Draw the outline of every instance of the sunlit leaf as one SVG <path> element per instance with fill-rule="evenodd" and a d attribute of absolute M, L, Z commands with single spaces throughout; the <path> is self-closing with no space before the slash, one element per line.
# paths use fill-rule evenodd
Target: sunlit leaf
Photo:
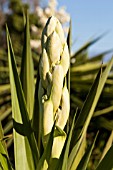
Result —
<path fill-rule="evenodd" d="M 103 33 L 103 34 L 94 39 L 92 39 L 81 47 L 79 50 L 72 55 L 72 59 L 74 56 L 75 58 L 81 53 L 85 50 L 87 50 L 88 46 L 89 47 L 98 41 L 104 36 L 107 34 L 105 33 Z"/>
<path fill-rule="evenodd" d="M 69 160 L 69 169 L 72 166 L 73 162 L 76 157 L 76 155 L 80 146 L 82 140 L 87 130 L 89 124 L 92 117 L 98 101 L 104 86 L 109 73 L 113 64 L 113 57 L 108 64 L 106 68 L 102 74 L 100 70 L 94 83 L 88 95 L 81 111 L 78 118 L 76 123 L 75 126 L 75 131 L 74 135 L 75 139 L 76 140 L 75 145 L 70 155 Z"/>
<path fill-rule="evenodd" d="M 97 134 L 93 142 L 93 143 L 90 147 L 89 146 L 85 153 L 78 166 L 76 170 L 86 170 L 86 169 L 88 165 L 91 154 L 95 144 L 97 138 Z"/>
<path fill-rule="evenodd" d="M 101 110 L 96 111 L 93 116 L 95 117 L 98 116 L 106 114 L 112 111 L 113 111 L 113 106 L 111 106 L 106 108 L 105 108 Z"/>
<path fill-rule="evenodd" d="M 14 137 L 15 155 L 15 159 L 16 169 L 19 170 L 22 168 L 25 169 L 35 169 L 38 158 L 38 150 L 35 139 L 34 134 L 32 131 L 31 124 L 29 118 L 25 100 L 21 84 L 18 74 L 16 66 L 14 54 L 11 43 L 10 37 L 7 28 L 7 34 L 8 52 L 9 67 L 10 73 L 11 92 L 12 98 L 12 107 L 14 131 Z M 20 136 L 23 135 L 25 136 Z"/>
<path fill-rule="evenodd" d="M 12 168 L 8 158 L 8 156 L 4 148 L 1 140 L 0 141 L 0 169 L 3 170 L 13 170 L 13 168 Z"/>
<path fill-rule="evenodd" d="M 113 143 L 113 131 L 112 131 L 106 144 L 102 153 L 101 158 L 99 161 L 100 163 L 101 161 L 104 157 L 112 145 Z"/>
<path fill-rule="evenodd" d="M 113 166 L 113 161 L 111 159 L 113 156 L 113 145 L 112 145 L 105 156 L 104 157 L 100 163 L 97 167 L 96 170 L 107 170 L 105 169 L 109 170 L 112 170 Z"/>
<path fill-rule="evenodd" d="M 34 90 L 35 86 L 34 81 L 34 73 L 33 60 L 31 54 L 30 40 L 29 25 L 29 19 L 28 14 L 26 14 L 27 16 L 26 22 L 24 30 L 24 43 L 22 59 L 21 68 L 20 77 L 23 90 L 26 102 L 29 115 L 29 118 L 32 119 L 34 103 Z"/>
<path fill-rule="evenodd" d="M 37 165 L 37 169 L 35 170 L 46 170 L 48 168 L 50 161 L 52 148 L 54 136 L 55 124 L 54 122 L 54 124 L 51 131 L 47 145 L 45 150 L 42 156 Z"/>
<path fill-rule="evenodd" d="M 74 127 L 75 121 L 76 113 L 75 113 L 71 127 L 67 135 L 67 136 L 63 149 L 61 154 L 59 160 L 57 160 L 57 161 L 54 168 L 56 170 L 63 170 L 67 169 L 67 164 L 69 152 L 71 139 L 72 139 L 72 135 Z"/>
<path fill-rule="evenodd" d="M 98 128 L 104 128 L 111 131 L 113 130 L 113 120 L 108 120 L 105 118 L 101 116 L 97 118 L 96 117 L 95 123 Z"/>

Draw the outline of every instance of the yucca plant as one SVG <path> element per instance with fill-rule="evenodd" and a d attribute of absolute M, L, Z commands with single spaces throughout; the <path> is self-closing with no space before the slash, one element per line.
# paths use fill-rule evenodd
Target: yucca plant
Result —
<path fill-rule="evenodd" d="M 11 93 L 12 109 L 13 127 L 14 149 L 15 165 L 14 169 L 20 170 L 20 169 L 24 170 L 57 170 L 55 169 L 64 170 L 83 170 L 87 169 L 91 154 L 98 134 L 96 136 L 93 143 L 90 147 L 87 147 L 87 130 L 99 99 L 113 64 L 113 57 L 108 63 L 106 67 L 101 66 L 97 75 L 84 103 L 81 108 L 75 110 L 73 118 L 69 116 L 70 105 L 69 98 L 69 70 L 70 60 L 68 47 L 64 35 L 61 24 L 59 22 L 55 17 L 50 17 L 42 33 L 42 53 L 39 64 L 39 68 L 37 74 L 37 80 L 34 79 L 34 73 L 33 64 L 30 47 L 29 22 L 28 15 L 25 21 L 25 40 L 23 50 L 22 60 L 20 74 L 19 76 L 12 45 L 9 33 L 7 28 L 8 55 L 10 79 Z M 0 168 L 6 170 L 13 169 L 8 154 L 6 147 L 5 142 L 10 136 L 4 136 L 1 124 L 0 126 Z M 113 147 L 111 146 L 108 152 L 105 150 L 104 158 L 96 165 L 98 170 L 111 170 L 113 167 L 112 161 L 109 161 L 113 154 Z"/>
<path fill-rule="evenodd" d="M 71 102 L 71 111 L 74 115 L 74 113 L 77 107 L 80 109 L 82 107 L 86 97 L 98 71 L 101 66 L 102 60 L 105 55 L 110 52 L 112 51 L 110 50 L 106 51 L 98 55 L 91 58 L 90 57 L 87 50 L 91 45 L 95 43 L 100 39 L 101 39 L 103 35 L 93 39 L 87 43 L 71 56 L 71 61 L 76 60 L 76 62 L 72 63 L 71 64 L 71 70 L 70 68 L 71 76 L 71 86 L 70 84 L 71 92 L 71 96 L 70 94 Z M 5 134 L 12 132 L 11 110 L 11 105 L 10 107 L 11 99 L 10 93 L 9 76 L 9 71 L 7 57 L 7 53 L 5 53 L 4 49 L 0 50 L 0 119 L 2 122 Z M 96 108 L 96 111 L 93 125 L 98 124 L 99 128 L 103 127 L 108 130 L 112 130 L 112 121 L 110 126 L 109 121 L 109 116 L 113 109 L 112 102 L 113 104 L 112 96 L 113 90 L 112 86 L 113 82 L 112 78 L 112 74 L 110 74 L 107 81 L 106 82 L 105 88 L 104 88 L 100 99 L 98 104 Z M 21 46 L 23 45 L 19 43 L 21 41 L 16 40 L 15 44 L 15 40 L 13 44 L 13 38 L 15 39 L 15 36 L 12 37 L 12 33 L 15 34 L 15 30 L 14 32 L 10 27 L 11 22 L 7 22 L 9 23 L 8 25 L 10 32 L 11 37 L 14 50 L 16 52 L 16 48 L 20 55 L 21 51 L 20 45 Z M 35 54 L 33 51 L 32 56 L 34 60 L 35 70 L 35 78 L 36 76 L 36 71 L 39 59 L 39 55 L 37 55 L 36 53 L 40 53 L 40 50 L 36 49 L 36 52 Z M 21 66 L 21 57 L 17 57 L 18 53 L 16 53 L 16 62 L 18 67 L 19 70 Z M 38 33 L 37 31 L 37 35 L 35 32 L 35 37 L 33 38 L 40 37 L 40 32 Z M 9 140 L 7 144 L 9 148 L 11 144 L 12 140 Z M 22 11 L 20 7 L 21 15 L 21 23 L 23 20 Z M 21 34 L 22 32 L 24 23 L 21 24 L 17 24 L 17 26 L 22 25 L 22 27 Z M 108 63 L 104 64 L 103 65 L 104 68 L 107 64 Z M 32 23 L 31 20 L 33 21 L 33 19 L 31 19 L 30 20 L 30 23 Z M 19 38 L 19 40 L 21 36 L 20 36 L 16 34 Z M 37 19 L 35 13 L 32 15 L 35 15 L 37 21 Z M 31 34 L 31 39 L 32 37 L 32 32 Z M 66 18 L 67 14 L 65 17 L 62 18 Z M 31 18 L 31 14 L 30 13 L 30 17 Z M 41 26 L 41 28 L 39 30 L 43 28 Z M 92 127 L 95 128 L 95 126 Z"/>

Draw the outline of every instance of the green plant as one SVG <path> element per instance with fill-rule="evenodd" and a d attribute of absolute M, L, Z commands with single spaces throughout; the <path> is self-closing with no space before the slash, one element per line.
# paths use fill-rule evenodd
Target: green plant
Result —
<path fill-rule="evenodd" d="M 74 113 L 74 117 L 68 118 L 68 110 L 63 109 L 63 101 L 66 101 L 68 107 L 68 97 L 69 95 L 66 83 L 69 84 L 69 76 L 68 81 L 66 76 L 69 66 L 69 62 L 65 62 L 65 58 L 69 57 L 66 41 L 64 40 L 62 28 L 59 22 L 56 18 L 52 17 L 49 19 L 43 32 L 42 41 L 42 56 L 40 60 L 39 66 L 40 70 L 37 74 L 37 79 L 35 85 L 33 64 L 31 54 L 30 46 L 29 23 L 28 15 L 25 22 L 25 40 L 23 49 L 22 62 L 21 66 L 20 77 L 18 74 L 18 70 L 16 65 L 15 58 L 8 30 L 7 31 L 8 55 L 12 101 L 13 130 L 14 143 L 15 149 L 15 169 L 36 170 L 44 170 L 48 169 L 57 170 L 55 169 L 64 170 L 70 170 L 81 169 L 85 170 L 87 168 L 88 164 L 97 136 L 96 135 L 95 139 L 93 143 L 90 147 L 87 147 L 87 140 L 86 136 L 88 127 L 101 94 L 105 84 L 108 76 L 113 64 L 113 58 L 109 61 L 106 67 L 100 68 L 98 73 L 91 88 L 83 105 L 82 109 L 78 110 Z M 5 140 L 10 136 L 4 136 L 3 131 L 0 124 L 0 168 L 6 170 L 13 169 L 10 163 L 5 143 Z M 113 156 L 113 147 L 111 147 L 101 162 L 98 163 L 97 170 L 103 170 L 107 168 L 109 170 L 113 167 L 113 162 L 108 159 Z M 58 151 L 59 151 L 59 140 L 63 138 L 63 144 L 61 148 L 60 152 L 61 153 L 54 157 L 53 158 L 51 153 L 52 149 Z M 50 112 L 47 113 L 47 107 L 44 106 L 46 103 L 49 108 L 49 112 L 51 107 L 53 107 L 52 112 L 49 118 L 49 127 L 47 123 L 48 116 L 46 117 L 45 113 L 49 114 Z M 67 117 L 61 117 L 61 123 L 59 120 L 61 112 L 57 113 L 56 111 L 60 111 L 61 110 L 67 111 Z M 58 78 L 55 74 L 55 68 L 60 68 L 61 73 L 64 72 Z M 56 136 L 58 139 L 58 147 L 54 144 Z M 67 96 L 63 98 L 63 93 L 65 87 Z M 58 82 L 60 77 L 61 83 Z M 58 87 L 59 91 L 55 91 Z M 63 64 L 63 71 L 61 68 Z M 58 49 L 55 49 L 57 45 Z M 60 99 L 57 102 L 56 99 Z M 42 118 L 41 111 L 43 115 L 44 114 Z M 59 117 L 56 115 L 59 114 Z"/>
<path fill-rule="evenodd" d="M 100 67 L 101 67 L 104 56 L 112 51 L 113 50 L 109 50 L 95 56 L 91 58 L 88 52 L 88 48 L 102 38 L 103 35 L 89 41 L 82 47 L 72 55 L 71 56 L 70 80 L 71 82 L 70 87 L 71 109 L 72 115 L 74 114 L 77 107 L 80 109 L 82 107 L 86 97 Z M 5 46 L 1 46 L 0 53 L 0 119 L 2 122 L 3 127 L 5 135 L 12 132 L 11 109 L 11 99 L 10 92 L 9 75 L 9 71 L 7 57 L 7 53 L 4 49 Z M 113 76 L 111 72 L 107 80 L 100 99 L 96 108 L 93 120 L 93 124 L 92 129 L 95 129 L 95 124 L 98 124 L 99 128 L 103 128 L 107 129 L 107 133 L 109 133 L 109 130 L 112 130 L 112 121 L 110 125 L 109 120 L 109 116 L 113 110 L 113 100 L 112 96 L 113 90 L 112 83 L 113 85 Z M 22 5 L 24 7 L 20 0 L 13 1 L 20 3 L 16 5 L 16 6 L 12 4 L 13 6 L 12 8 L 12 13 L 6 17 L 6 22 L 9 22 L 8 26 L 16 58 L 16 61 L 18 69 L 20 70 L 21 64 L 21 56 L 20 56 L 22 49 L 23 45 L 23 36 L 20 36 L 24 34 L 23 33 L 24 24 L 23 23 L 23 14 L 21 8 Z M 41 19 L 47 20 L 46 19 L 48 18 L 41 17 L 47 15 L 47 11 L 46 8 L 42 9 L 38 6 L 36 10 L 37 12 L 37 16 L 35 12 L 32 15 L 30 12 L 30 18 L 31 40 L 32 42 L 32 38 L 39 38 L 38 43 L 36 40 L 36 46 L 38 45 L 36 51 L 32 50 L 32 54 L 35 70 L 35 79 L 36 77 L 37 67 L 39 60 L 39 55 L 41 50 L 40 45 L 40 40 L 42 29 L 45 23 Z M 14 7 L 19 6 L 17 5 L 21 6 L 19 7 L 20 11 L 17 12 L 21 18 L 21 20 L 22 24 L 18 24 L 17 26 L 22 26 L 21 33 L 21 35 L 14 27 L 11 19 L 10 21 L 10 16 L 15 18 L 13 14 L 17 11 L 15 9 L 13 10 Z M 52 6 L 53 1 L 51 1 L 49 5 L 49 6 L 53 8 L 49 10 L 50 14 L 49 15 L 51 16 L 51 10 L 55 13 L 55 16 L 58 16 L 62 24 L 66 22 L 69 18 L 65 11 L 60 16 L 60 11 L 62 11 L 62 9 L 58 10 L 57 12 L 56 7 L 57 6 Z M 8 140 L 8 144 L 7 142 L 8 148 L 11 144 L 13 140 Z M 38 30 L 39 31 L 35 31 L 38 29 L 31 29 L 35 26 L 40 27 Z M 102 65 L 104 69 L 107 64 L 107 62 Z M 42 15 L 40 16 L 40 15 L 41 10 L 42 11 Z M 35 21 L 34 21 L 33 17 L 34 15 L 35 17 Z M 41 26 L 40 25 L 39 20 L 42 24 L 43 23 Z M 71 61 L 76 60 L 76 63 Z M 31 24 L 36 24 L 34 25 L 31 26 Z M 15 21 L 14 19 L 14 23 L 15 25 Z M 2 41 L 2 45 L 4 44 Z M 16 20 L 18 20 L 17 17 Z"/>

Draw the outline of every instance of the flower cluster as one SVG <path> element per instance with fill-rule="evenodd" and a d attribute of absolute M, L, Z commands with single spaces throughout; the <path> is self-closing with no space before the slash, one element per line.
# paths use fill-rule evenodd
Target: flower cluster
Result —
<path fill-rule="evenodd" d="M 65 79 L 65 77 L 68 71 L 69 67 L 69 58 L 70 60 L 69 54 L 68 47 L 65 39 L 63 30 L 61 25 L 59 21 L 56 17 L 52 16 L 48 20 L 42 34 L 41 44 L 42 46 L 42 52 L 39 64 L 40 81 L 39 86 L 39 105 L 40 115 L 42 116 L 41 121 L 43 121 L 42 124 L 42 138 L 44 147 L 46 146 L 48 139 L 48 137 L 50 133 L 55 120 L 56 120 L 56 125 L 64 132 L 64 136 L 62 136 L 58 135 L 58 136 L 54 138 L 52 152 L 52 157 L 57 158 L 60 156 L 65 140 L 66 136 L 66 135 L 64 131 L 63 131 L 68 119 L 70 106 L 69 101 L 69 94 Z"/>

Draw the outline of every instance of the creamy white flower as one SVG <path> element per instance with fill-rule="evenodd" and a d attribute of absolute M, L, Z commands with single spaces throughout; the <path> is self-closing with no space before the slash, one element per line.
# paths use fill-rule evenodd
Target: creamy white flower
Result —
<path fill-rule="evenodd" d="M 42 17 L 43 15 L 43 9 L 41 7 L 37 6 L 35 10 L 36 10 L 36 13 L 38 17 Z"/>
<path fill-rule="evenodd" d="M 59 19 L 61 23 L 64 23 L 69 22 L 70 18 L 69 14 L 67 13 L 66 12 L 64 7 L 60 8 L 58 12 L 57 11 L 56 15 Z"/>
<path fill-rule="evenodd" d="M 49 1 L 48 5 L 51 10 L 56 10 L 57 4 L 58 4 L 56 0 L 49 0 Z"/>
<path fill-rule="evenodd" d="M 35 25 L 31 25 L 31 30 L 35 33 L 37 33 L 38 29 Z"/>
<path fill-rule="evenodd" d="M 45 12 L 45 13 L 49 18 L 52 14 L 52 10 L 48 7 L 47 7 L 44 12 Z"/>
<path fill-rule="evenodd" d="M 38 48 L 42 45 L 41 44 L 40 40 L 32 40 L 31 38 L 30 42 L 31 48 L 35 49 L 33 48 Z"/>
<path fill-rule="evenodd" d="M 48 20 L 43 30 L 42 35 L 42 53 L 39 64 L 39 71 L 41 84 L 44 91 L 45 92 L 42 98 L 43 98 L 42 104 L 43 108 L 42 118 L 43 122 L 42 127 L 42 139 L 44 148 L 46 148 L 49 137 L 54 121 L 56 120 L 57 127 L 55 128 L 61 128 L 64 133 L 63 137 L 59 135 L 54 137 L 51 156 L 53 158 L 59 158 L 66 138 L 66 135 L 64 129 L 68 119 L 70 106 L 69 103 L 69 93 L 65 80 L 65 77 L 68 71 L 69 67 L 70 58 L 67 44 L 64 35 L 63 29 L 61 24 L 58 19 L 54 16 L 51 16 Z M 46 100 L 45 96 L 47 96 Z M 41 101 L 41 99 L 38 100 Z M 65 85 L 64 84 L 65 81 Z"/>

